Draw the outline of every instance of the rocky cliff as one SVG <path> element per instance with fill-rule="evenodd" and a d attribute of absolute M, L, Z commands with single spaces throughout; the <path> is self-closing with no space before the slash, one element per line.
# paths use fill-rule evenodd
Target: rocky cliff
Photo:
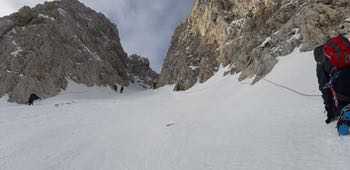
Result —
<path fill-rule="evenodd" d="M 109 21 L 103 14 L 97 13 L 93 10 L 85 6 L 77 0 L 60 0 L 38 5 L 34 8 L 24 7 L 12 15 L 0 18 L 0 96 L 8 94 L 11 102 L 26 103 L 29 96 L 33 93 L 43 98 L 54 96 L 67 87 L 68 80 L 92 86 L 112 86 L 117 84 L 123 86 L 127 86 L 131 80 L 128 71 L 128 58 L 120 43 L 117 27 Z"/>
<path fill-rule="evenodd" d="M 148 59 L 144 57 L 139 56 L 139 55 L 134 54 L 130 56 L 128 60 L 128 71 L 130 75 L 131 81 L 133 83 L 137 84 L 142 87 L 147 88 L 155 88 L 157 81 L 159 77 L 159 74 L 154 71 L 150 68 L 150 63 Z"/>
<path fill-rule="evenodd" d="M 159 80 L 159 85 L 176 84 L 176 90 L 185 90 L 191 87 L 197 82 L 203 82 L 209 79 L 218 69 L 220 65 L 227 66 L 232 74 L 240 73 L 240 80 L 250 77 L 255 77 L 255 82 L 271 71 L 277 61 L 276 57 L 286 55 L 292 52 L 297 47 L 304 51 L 311 50 L 316 46 L 324 42 L 331 36 L 341 33 L 346 33 L 350 31 L 350 2 L 347 0 L 195 0 L 191 16 L 189 16 L 185 22 L 178 26 L 173 36 L 170 49 L 168 51 L 161 73 Z"/>

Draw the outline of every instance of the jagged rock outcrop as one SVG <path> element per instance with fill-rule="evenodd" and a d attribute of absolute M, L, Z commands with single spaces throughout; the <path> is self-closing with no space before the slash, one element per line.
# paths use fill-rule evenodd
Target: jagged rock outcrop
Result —
<path fill-rule="evenodd" d="M 24 103 L 28 100 L 30 94 L 34 93 L 43 98 L 54 96 L 67 87 L 68 80 L 88 85 L 109 86 L 117 84 L 127 86 L 130 80 L 128 75 L 127 64 L 128 58 L 120 43 L 117 27 L 109 21 L 103 14 L 97 13 L 91 9 L 85 6 L 77 0 L 60 0 L 38 5 L 33 8 L 25 7 L 21 8 L 18 12 L 0 19 L 0 96 L 7 94 L 9 95 L 9 100 L 13 102 Z"/>
<path fill-rule="evenodd" d="M 159 85 L 176 84 L 175 90 L 185 90 L 191 87 L 197 82 L 203 82 L 209 79 L 218 69 L 220 65 L 228 66 L 233 74 L 240 72 L 240 80 L 250 77 L 255 77 L 254 83 L 270 72 L 277 61 L 276 57 L 286 55 L 292 52 L 296 47 L 300 47 L 304 51 L 312 50 L 316 46 L 323 43 L 330 37 L 340 33 L 346 33 L 350 31 L 350 1 L 346 0 L 232 0 L 196 0 L 190 17 L 176 29 L 162 69 L 159 80 Z"/>
<path fill-rule="evenodd" d="M 132 83 L 137 84 L 145 88 L 155 88 L 156 86 L 157 81 L 159 77 L 159 74 L 154 71 L 150 68 L 150 63 L 148 59 L 144 57 L 139 56 L 135 54 L 134 54 L 130 56 L 128 60 L 128 71 L 130 75 Z"/>

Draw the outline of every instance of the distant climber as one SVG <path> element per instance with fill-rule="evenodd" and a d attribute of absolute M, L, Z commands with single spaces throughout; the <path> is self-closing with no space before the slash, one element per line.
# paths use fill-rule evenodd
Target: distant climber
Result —
<path fill-rule="evenodd" d="M 322 96 L 327 114 L 326 124 L 328 124 L 339 119 L 344 113 L 344 108 L 350 104 L 350 43 L 346 35 L 340 35 L 330 39 L 328 42 L 321 46 L 315 48 L 314 52 L 314 56 L 317 63 L 317 74 L 319 86 L 319 90 L 322 92 Z M 339 120 L 338 123 L 343 120 Z"/>
<path fill-rule="evenodd" d="M 152 82 L 152 87 L 153 89 L 157 89 L 157 82 L 155 81 Z"/>
<path fill-rule="evenodd" d="M 123 85 L 120 89 L 120 90 L 121 95 L 124 91 L 124 89 Z"/>
<path fill-rule="evenodd" d="M 113 90 L 117 92 L 118 92 L 118 86 L 117 85 L 113 85 Z"/>
<path fill-rule="evenodd" d="M 31 94 L 28 100 L 27 104 L 29 105 L 33 105 L 34 103 L 34 101 L 42 99 L 40 97 L 35 94 Z"/>

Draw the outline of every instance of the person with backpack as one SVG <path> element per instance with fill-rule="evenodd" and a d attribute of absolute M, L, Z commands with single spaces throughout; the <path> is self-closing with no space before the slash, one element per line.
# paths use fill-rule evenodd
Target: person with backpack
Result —
<path fill-rule="evenodd" d="M 344 124 L 350 127 L 350 118 L 348 122 L 347 119 L 347 115 L 350 117 L 350 61 L 350 43 L 348 39 L 343 35 L 339 35 L 331 39 L 323 45 L 315 48 L 314 52 L 314 56 L 317 63 L 317 69 L 316 67 L 318 81 L 319 85 L 319 89 L 321 92 L 327 114 L 326 124 L 328 124 L 334 121 L 338 121 L 337 125 L 339 133 L 339 127 Z"/>
<path fill-rule="evenodd" d="M 34 103 L 34 101 L 39 100 L 41 100 L 41 98 L 37 95 L 33 93 L 32 93 L 29 98 L 27 102 L 28 105 L 33 105 Z"/>
<path fill-rule="evenodd" d="M 118 92 L 118 86 L 117 85 L 113 85 L 113 90 L 116 92 Z"/>
<path fill-rule="evenodd" d="M 124 91 L 124 87 L 123 85 L 120 89 L 120 90 L 121 95 Z"/>

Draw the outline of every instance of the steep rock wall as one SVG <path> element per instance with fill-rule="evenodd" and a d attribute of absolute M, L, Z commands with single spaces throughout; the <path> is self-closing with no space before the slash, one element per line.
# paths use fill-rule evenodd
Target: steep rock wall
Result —
<path fill-rule="evenodd" d="M 176 84 L 176 90 L 185 90 L 191 87 L 197 82 L 203 82 L 209 79 L 218 69 L 220 65 L 226 66 L 230 68 L 232 74 L 240 73 L 240 80 L 250 77 L 255 77 L 254 83 L 270 72 L 277 61 L 276 57 L 286 55 L 292 52 L 296 47 L 300 47 L 304 51 L 312 50 L 316 46 L 321 44 L 331 37 L 340 33 L 345 33 L 349 32 L 350 3 L 346 0 L 229 0 L 196 0 L 191 14 L 184 23 L 178 26 L 173 36 L 172 41 L 162 68 L 159 81 L 160 86 L 168 84 Z"/>

